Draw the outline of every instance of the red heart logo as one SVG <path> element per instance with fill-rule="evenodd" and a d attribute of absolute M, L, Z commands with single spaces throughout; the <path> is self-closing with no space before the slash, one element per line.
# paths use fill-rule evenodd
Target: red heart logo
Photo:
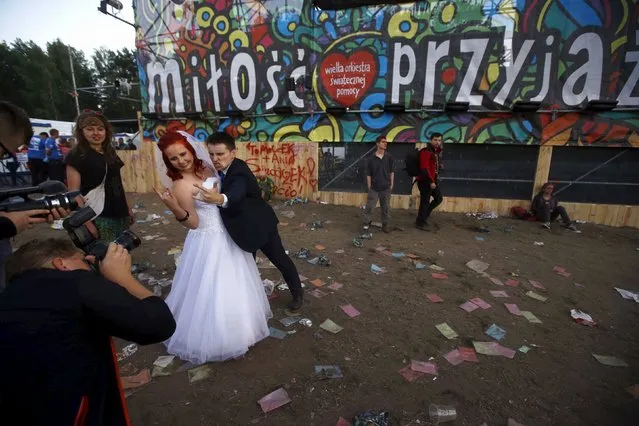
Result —
<path fill-rule="evenodd" d="M 356 103 L 367 91 L 371 86 L 377 73 L 377 64 L 372 53 L 368 51 L 360 51 L 347 56 L 340 53 L 333 53 L 326 56 L 320 64 L 320 77 L 324 87 L 332 99 L 337 103 L 345 107 L 349 107 Z"/>

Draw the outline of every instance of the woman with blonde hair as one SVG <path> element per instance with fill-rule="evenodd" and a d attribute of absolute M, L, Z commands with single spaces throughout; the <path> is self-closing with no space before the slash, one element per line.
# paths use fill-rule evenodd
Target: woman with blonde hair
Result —
<path fill-rule="evenodd" d="M 116 238 L 134 222 L 134 216 L 129 206 L 122 182 L 120 171 L 124 164 L 118 156 L 111 144 L 112 130 L 108 120 L 99 112 L 86 110 L 77 117 L 73 133 L 78 144 L 70 150 L 65 159 L 67 180 L 67 186 L 70 191 L 80 190 L 83 196 L 79 202 L 83 207 L 86 203 L 93 208 L 97 215 L 93 221 L 98 230 L 101 240 L 112 241 Z"/>

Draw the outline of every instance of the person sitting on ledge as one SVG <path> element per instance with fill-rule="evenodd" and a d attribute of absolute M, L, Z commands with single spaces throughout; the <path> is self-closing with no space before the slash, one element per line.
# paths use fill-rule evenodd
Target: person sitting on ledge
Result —
<path fill-rule="evenodd" d="M 273 179 L 267 176 L 266 171 L 261 171 L 256 174 L 256 177 L 260 191 L 261 197 L 264 200 L 268 202 L 271 198 L 273 194 L 274 187 L 275 185 Z"/>
<path fill-rule="evenodd" d="M 534 198 L 531 205 L 531 210 L 538 220 L 543 222 L 542 226 L 547 229 L 551 229 L 551 222 L 560 216 L 565 227 L 575 232 L 580 232 L 575 225 L 570 219 L 564 207 L 558 205 L 558 200 L 553 196 L 554 186 L 552 183 L 548 182 L 542 186 L 541 190 Z"/>

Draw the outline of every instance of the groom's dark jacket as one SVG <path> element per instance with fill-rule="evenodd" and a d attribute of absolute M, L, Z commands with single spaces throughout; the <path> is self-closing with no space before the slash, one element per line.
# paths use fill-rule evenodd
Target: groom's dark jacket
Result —
<path fill-rule="evenodd" d="M 231 237 L 240 248 L 247 252 L 254 253 L 265 245 L 277 227 L 278 221 L 277 217 L 271 206 L 261 198 L 260 190 L 256 179 L 246 163 L 242 160 L 235 158 L 230 165 L 222 182 L 221 192 L 227 197 L 228 201 L 227 207 L 220 209 L 222 220 Z"/>

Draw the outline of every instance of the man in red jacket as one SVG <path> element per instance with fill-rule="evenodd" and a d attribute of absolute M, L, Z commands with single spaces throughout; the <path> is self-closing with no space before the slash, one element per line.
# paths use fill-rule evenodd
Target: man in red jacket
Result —
<path fill-rule="evenodd" d="M 443 200 L 439 182 L 439 174 L 442 167 L 441 156 L 442 158 L 442 135 L 439 133 L 433 133 L 427 148 L 419 151 L 419 163 L 420 173 L 416 178 L 419 191 L 420 191 L 420 203 L 417 218 L 415 223 L 417 228 L 421 230 L 427 230 L 427 222 L 431 213 Z"/>

